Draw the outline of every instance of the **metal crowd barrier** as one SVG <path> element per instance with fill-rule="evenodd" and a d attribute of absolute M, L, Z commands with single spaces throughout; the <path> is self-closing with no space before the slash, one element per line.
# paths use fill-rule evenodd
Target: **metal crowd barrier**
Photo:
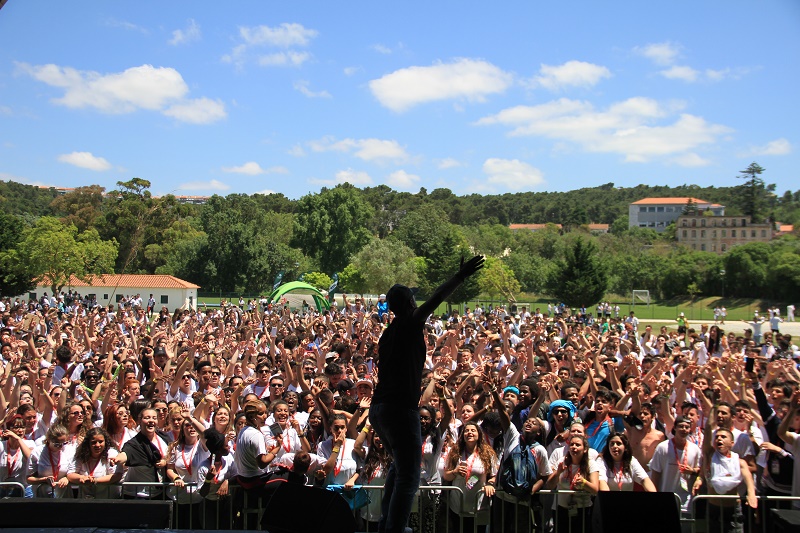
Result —
<path fill-rule="evenodd" d="M 743 530 L 752 533 L 770 533 L 774 528 L 771 523 L 772 518 L 770 510 L 777 507 L 769 506 L 769 502 L 789 502 L 787 509 L 792 509 L 791 502 L 800 502 L 800 497 L 794 496 L 757 496 L 758 506 L 756 510 L 748 508 L 749 512 L 739 513 L 735 510 L 747 505 L 743 502 L 746 498 L 737 495 L 721 495 L 702 494 L 693 497 L 691 501 L 691 520 L 692 533 L 723 533 L 730 528 L 724 522 L 741 519 Z M 719 513 L 719 529 L 712 529 L 710 522 L 710 512 Z M 711 500 L 720 500 L 733 501 L 733 505 L 725 506 L 715 505 Z M 706 501 L 706 505 L 698 509 L 696 503 Z M 723 509 L 731 510 L 723 513 Z"/>
<path fill-rule="evenodd" d="M 228 496 L 212 500 L 203 498 L 196 503 L 179 503 L 176 499 L 180 493 L 191 495 L 198 490 L 194 482 L 177 489 L 173 483 L 149 482 L 126 482 L 114 485 L 119 488 L 121 497 L 166 500 L 173 500 L 173 529 L 261 529 L 261 519 L 264 512 L 263 503 L 260 498 L 251 498 L 243 488 L 234 483 L 230 483 Z M 537 491 L 537 495 L 543 500 L 540 504 L 526 500 L 519 501 L 498 491 L 494 497 L 485 501 L 484 508 L 473 514 L 458 515 L 458 530 L 464 533 L 464 518 L 474 518 L 472 533 L 487 525 L 489 530 L 513 533 L 525 533 L 547 529 L 543 522 L 552 519 L 553 531 L 559 531 L 559 513 L 551 509 L 551 505 L 559 495 L 572 494 L 576 491 L 554 489 Z M 418 517 L 415 525 L 422 532 L 449 533 L 453 530 L 448 503 L 449 495 L 455 492 L 461 499 L 461 507 L 477 509 L 479 493 L 471 506 L 466 506 L 466 495 L 458 486 L 421 486 L 412 510 Z M 727 530 L 723 522 L 719 531 L 707 529 L 708 510 L 714 503 L 706 503 L 704 514 L 702 505 L 698 508 L 698 502 L 712 500 L 734 500 L 734 509 L 740 497 L 736 495 L 697 495 L 690 501 L 690 518 L 681 517 L 682 523 L 689 523 L 692 533 L 720 533 Z M 771 529 L 769 510 L 776 502 L 786 502 L 786 508 L 791 508 L 791 502 L 800 502 L 800 497 L 780 496 L 760 496 L 758 513 L 744 513 L 743 519 L 749 533 L 768 533 Z M 370 493 L 375 517 L 380 514 L 379 508 L 384 489 L 382 485 L 365 485 L 361 487 Z M 377 532 L 377 521 L 359 520 L 359 530 L 369 533 Z M 14 489 L 21 494 L 25 494 L 25 485 L 14 482 L 0 482 L 0 489 Z M 592 529 L 588 519 L 577 532 L 570 529 L 570 533 L 586 533 Z M 368 507 L 353 512 L 358 520 Z M 727 518 L 730 513 L 720 513 Z"/>

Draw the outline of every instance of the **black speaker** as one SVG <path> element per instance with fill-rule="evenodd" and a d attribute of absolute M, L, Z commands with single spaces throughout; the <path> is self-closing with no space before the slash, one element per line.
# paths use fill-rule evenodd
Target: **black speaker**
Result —
<path fill-rule="evenodd" d="M 260 526 L 272 533 L 316 533 L 324 531 L 326 533 L 355 533 L 356 527 L 353 512 L 342 496 L 331 491 L 294 483 L 280 482 L 275 489 L 265 495 L 264 510 Z"/>
<path fill-rule="evenodd" d="M 172 527 L 172 501 L 126 500 L 86 500 L 64 499 L 37 499 L 15 498 L 0 501 L 0 514 L 3 518 L 3 528 L 86 528 L 167 529 Z"/>
<path fill-rule="evenodd" d="M 800 511 L 796 510 L 771 509 L 772 521 L 774 526 L 773 533 L 794 533 L 800 530 Z"/>
<path fill-rule="evenodd" d="M 663 493 L 604 491 L 597 494 L 593 506 L 593 513 L 592 520 L 594 533 L 639 533 L 645 530 L 649 533 L 673 533 L 681 531 L 680 518 L 680 511 L 674 493 Z"/>

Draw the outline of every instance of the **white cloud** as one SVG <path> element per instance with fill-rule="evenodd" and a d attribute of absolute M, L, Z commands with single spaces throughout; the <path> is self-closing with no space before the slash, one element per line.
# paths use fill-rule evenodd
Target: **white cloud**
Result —
<path fill-rule="evenodd" d="M 188 26 L 184 29 L 177 29 L 172 32 L 172 38 L 169 42 L 170 45 L 174 45 L 185 44 L 190 42 L 199 40 L 201 37 L 201 32 L 200 27 L 194 19 L 189 19 Z"/>
<path fill-rule="evenodd" d="M 265 190 L 257 191 L 253 194 L 269 195 L 273 194 L 277 194 L 277 192 L 273 190 L 267 189 L 263 189 Z"/>
<path fill-rule="evenodd" d="M 177 190 L 184 191 L 225 191 L 230 189 L 230 186 L 217 180 L 212 180 L 208 181 L 196 181 L 184 183 L 178 186 Z"/>
<path fill-rule="evenodd" d="M 437 162 L 437 168 L 442 169 L 446 169 L 459 167 L 464 166 L 461 162 L 453 158 L 445 158 Z"/>
<path fill-rule="evenodd" d="M 328 92 L 324 90 L 315 92 L 309 89 L 309 82 L 305 80 L 299 80 L 294 83 L 294 88 L 298 91 L 304 95 L 309 98 L 331 98 L 332 96 Z"/>
<path fill-rule="evenodd" d="M 135 31 L 139 32 L 145 35 L 149 33 L 148 29 L 126 21 L 119 21 L 114 19 L 110 19 L 106 21 L 107 26 L 122 28 L 126 30 Z"/>
<path fill-rule="evenodd" d="M 752 147 L 750 151 L 750 155 L 786 155 L 792 152 L 792 145 L 786 138 L 781 138 L 772 141 L 762 146 Z"/>
<path fill-rule="evenodd" d="M 413 66 L 395 71 L 369 83 L 370 90 L 382 105 L 396 112 L 402 112 L 422 103 L 443 100 L 465 100 L 471 102 L 483 102 L 488 95 L 504 92 L 514 79 L 512 75 L 485 61 L 462 58 L 448 64 L 438 63 L 431 66 Z"/>
<path fill-rule="evenodd" d="M 13 113 L 11 108 L 7 106 L 3 105 L 0 105 L 0 115 L 12 115 Z"/>
<path fill-rule="evenodd" d="M 387 55 L 392 53 L 392 49 L 384 45 L 380 44 L 375 44 L 371 46 L 373 50 L 381 54 Z"/>
<path fill-rule="evenodd" d="M 58 156 L 58 161 L 82 168 L 95 171 L 105 171 L 113 167 L 107 160 L 101 157 L 98 157 L 89 152 L 73 152 L 68 154 L 63 154 Z"/>
<path fill-rule="evenodd" d="M 627 162 L 643 162 L 659 157 L 675 158 L 693 151 L 700 147 L 716 143 L 722 135 L 731 131 L 728 127 L 707 123 L 703 118 L 684 113 L 675 118 L 675 113 L 681 106 L 675 104 L 665 105 L 649 98 L 637 97 L 613 104 L 605 110 L 596 111 L 590 102 L 561 99 L 536 106 L 517 106 L 477 121 L 479 125 L 502 124 L 511 128 L 510 136 L 537 136 L 574 144 L 588 152 L 621 154 Z"/>
<path fill-rule="evenodd" d="M 611 78 L 611 73 L 608 68 L 590 63 L 573 60 L 558 66 L 554 66 L 542 64 L 540 68 L 540 75 L 535 77 L 533 81 L 534 85 L 541 86 L 552 91 L 556 91 L 562 88 L 571 86 L 586 87 L 590 87 L 595 85 L 605 78 Z"/>
<path fill-rule="evenodd" d="M 363 70 L 362 67 L 347 67 L 343 69 L 344 74 L 349 77 L 353 75 L 362 70 Z"/>
<path fill-rule="evenodd" d="M 678 79 L 689 83 L 697 81 L 701 73 L 698 71 L 688 66 L 675 65 L 667 69 L 659 72 L 662 76 L 668 79 Z"/>
<path fill-rule="evenodd" d="M 398 142 L 394 140 L 387 140 L 371 138 L 365 139 L 353 139 L 349 138 L 337 141 L 332 137 L 326 137 L 318 141 L 312 141 L 308 143 L 310 148 L 316 152 L 336 151 L 348 153 L 353 152 L 354 156 L 366 161 L 389 160 L 396 162 L 404 162 L 408 160 L 409 156 L 404 147 L 400 146 Z"/>
<path fill-rule="evenodd" d="M 273 66 L 299 66 L 311 58 L 311 53 L 306 52 L 287 51 L 289 52 L 278 52 L 261 56 L 259 57 L 258 62 L 259 65 L 268 67 Z"/>
<path fill-rule="evenodd" d="M 240 36 L 245 43 L 254 46 L 260 46 L 265 45 L 274 47 L 287 48 L 295 46 L 308 46 L 311 40 L 319 34 L 316 30 L 305 28 L 302 24 L 296 23 L 283 23 L 279 26 L 273 27 L 263 25 L 252 27 L 239 27 Z"/>
<path fill-rule="evenodd" d="M 296 145 L 289 149 L 287 153 L 292 156 L 297 157 L 303 157 L 306 155 L 305 151 L 301 145 Z"/>
<path fill-rule="evenodd" d="M 703 167 L 707 166 L 712 162 L 694 153 L 688 152 L 689 153 L 682 154 L 672 159 L 672 161 L 677 164 L 681 166 L 688 167 Z"/>
<path fill-rule="evenodd" d="M 250 161 L 240 166 L 228 167 L 222 167 L 221 170 L 226 173 L 235 173 L 253 176 L 274 173 L 285 174 L 289 173 L 287 168 L 280 166 L 274 166 L 266 169 L 262 168 L 257 162 Z"/>
<path fill-rule="evenodd" d="M 212 100 L 208 98 L 200 98 L 192 100 L 188 100 L 178 104 L 172 105 L 162 113 L 181 121 L 196 124 L 208 124 L 226 118 L 227 114 L 225 110 L 224 103 L 219 100 Z"/>
<path fill-rule="evenodd" d="M 122 72 L 103 75 L 95 71 L 80 71 L 70 67 L 63 67 L 53 64 L 38 66 L 18 63 L 18 69 L 39 81 L 64 90 L 63 97 L 53 99 L 54 103 L 71 108 L 93 108 L 104 113 L 113 114 L 130 113 L 141 109 L 157 111 L 180 120 L 192 123 L 206 123 L 227 117 L 223 102 L 206 98 L 187 99 L 188 87 L 179 72 L 173 68 L 144 65 L 129 68 Z"/>
<path fill-rule="evenodd" d="M 372 184 L 372 179 L 366 172 L 360 171 L 355 171 L 351 169 L 343 170 L 336 173 L 335 178 L 336 183 L 349 183 L 358 186 L 366 186 Z"/>
<path fill-rule="evenodd" d="M 655 43 L 646 45 L 642 47 L 633 48 L 635 52 L 649 59 L 659 66 L 667 66 L 673 64 L 680 52 L 680 48 L 679 45 L 669 42 L 665 42 L 661 43 Z"/>
<path fill-rule="evenodd" d="M 263 25 L 251 27 L 239 27 L 239 33 L 240 43 L 234 46 L 230 53 L 222 57 L 222 62 L 234 64 L 238 67 L 242 67 L 248 58 L 249 49 L 266 47 L 285 49 L 285 52 L 274 53 L 262 56 L 257 60 L 261 66 L 271 66 L 300 65 L 311 57 L 309 53 L 296 51 L 295 48 L 307 47 L 318 34 L 316 30 L 306 28 L 300 23 L 284 23 L 274 27 Z"/>
<path fill-rule="evenodd" d="M 483 165 L 483 170 L 487 177 L 487 181 L 491 184 L 498 185 L 511 190 L 515 190 L 532 189 L 545 183 L 542 172 L 538 169 L 527 163 L 515 159 L 511 160 L 496 158 L 488 158 Z"/>
<path fill-rule="evenodd" d="M 419 176 L 407 173 L 405 170 L 399 170 L 390 174 L 385 183 L 395 189 L 408 189 L 413 188 L 422 180 Z"/>

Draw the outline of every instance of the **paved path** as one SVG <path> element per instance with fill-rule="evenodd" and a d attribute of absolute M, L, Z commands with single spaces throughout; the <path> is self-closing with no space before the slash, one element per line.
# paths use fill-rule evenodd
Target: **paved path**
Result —
<path fill-rule="evenodd" d="M 744 330 L 751 327 L 748 323 L 741 321 L 726 321 L 725 324 L 718 324 L 720 328 L 726 332 L 733 332 L 739 334 L 743 334 Z M 640 322 L 639 329 L 643 330 L 644 326 L 649 324 L 656 326 L 666 325 L 671 329 L 676 329 L 678 324 L 673 320 L 639 318 Z M 781 322 L 780 327 L 781 333 L 788 333 L 795 339 L 800 339 L 800 320 L 793 322 Z M 714 320 L 690 320 L 690 326 L 695 328 L 700 324 L 714 324 Z M 762 326 L 762 333 L 770 330 L 769 323 L 765 322 Z"/>

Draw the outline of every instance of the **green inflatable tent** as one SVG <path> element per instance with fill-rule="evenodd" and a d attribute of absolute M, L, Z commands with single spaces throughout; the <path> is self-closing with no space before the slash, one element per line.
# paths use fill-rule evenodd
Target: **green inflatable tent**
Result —
<path fill-rule="evenodd" d="M 319 312 L 330 309 L 330 304 L 327 299 L 319 289 L 307 283 L 299 281 L 291 281 L 280 286 L 270 295 L 269 302 L 274 303 L 278 302 L 283 295 L 289 292 L 301 291 L 306 292 L 310 292 L 313 299 Z"/>

